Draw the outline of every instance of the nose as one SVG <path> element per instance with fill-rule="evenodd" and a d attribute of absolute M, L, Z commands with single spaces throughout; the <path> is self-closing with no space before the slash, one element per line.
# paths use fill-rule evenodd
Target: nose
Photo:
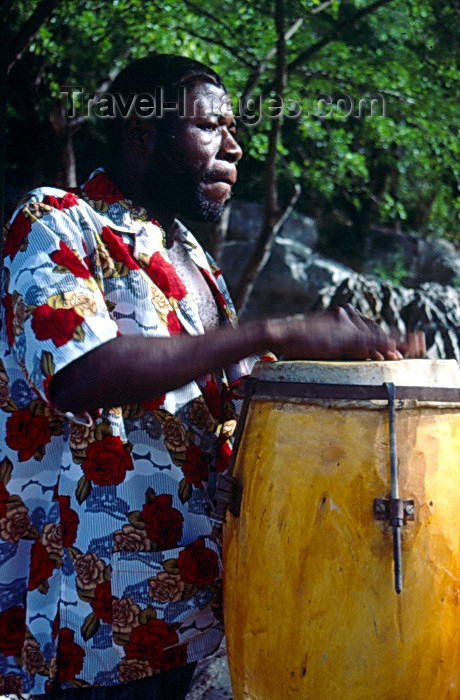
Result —
<path fill-rule="evenodd" d="M 226 127 L 222 131 L 222 138 L 218 156 L 221 159 L 233 163 L 235 163 L 240 160 L 243 154 L 242 150 L 233 134 Z"/>

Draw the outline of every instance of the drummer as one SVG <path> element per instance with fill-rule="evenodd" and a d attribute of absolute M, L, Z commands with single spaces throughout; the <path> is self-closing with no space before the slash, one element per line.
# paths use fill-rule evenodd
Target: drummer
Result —
<path fill-rule="evenodd" d="M 4 455 L 0 496 L 1 513 L 0 528 L 9 573 L 0 574 L 4 603 L 0 613 L 0 648 L 14 691 L 40 696 L 52 688 L 57 697 L 83 697 L 99 698 L 110 685 L 110 697 L 119 698 L 126 682 L 157 698 L 184 698 L 197 660 L 215 650 L 223 632 L 212 612 L 212 587 L 219 578 L 218 550 L 205 540 L 211 530 L 208 514 L 217 472 L 226 468 L 236 416 L 231 388 L 267 348 L 286 359 L 402 359 L 395 343 L 374 323 L 348 305 L 325 314 L 253 321 L 239 325 L 222 276 L 180 220 L 217 221 L 234 185 L 241 153 L 229 96 L 219 75 L 194 60 L 155 54 L 131 64 L 117 77 L 111 91 L 125 101 L 133 94 L 170 96 L 179 87 L 184 88 L 186 114 L 170 111 L 161 118 L 147 119 L 135 112 L 109 120 L 110 144 L 104 169 L 95 171 L 78 194 L 44 187 L 34 191 L 14 215 L 5 244 L 7 290 L 3 358 L 14 398 L 2 413 Z M 115 567 L 118 553 L 136 552 L 136 586 L 130 578 L 124 588 Z M 23 531 L 10 519 L 15 511 L 31 524 Z M 7 375 L 1 370 L 2 387 L 7 387 Z"/>

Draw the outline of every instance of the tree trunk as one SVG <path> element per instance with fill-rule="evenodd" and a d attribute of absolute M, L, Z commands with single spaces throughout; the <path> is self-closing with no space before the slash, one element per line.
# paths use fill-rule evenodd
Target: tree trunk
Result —
<path fill-rule="evenodd" d="M 282 120 L 282 108 L 278 114 L 273 116 L 269 137 L 269 145 L 265 168 L 264 205 L 264 213 L 262 226 L 254 249 L 239 279 L 234 297 L 237 311 L 241 314 L 246 305 L 254 286 L 257 277 L 269 259 L 275 236 L 279 228 L 283 214 L 279 206 L 276 167 L 278 142 L 281 134 Z M 284 0 L 275 0 L 274 18 L 277 35 L 276 72 L 276 92 L 282 106 L 287 80 L 287 65 L 285 31 Z"/>

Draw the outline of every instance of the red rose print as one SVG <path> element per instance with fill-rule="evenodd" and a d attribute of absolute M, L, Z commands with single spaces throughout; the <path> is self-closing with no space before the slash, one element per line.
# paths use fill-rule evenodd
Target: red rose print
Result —
<path fill-rule="evenodd" d="M 0 482 L 0 518 L 4 517 L 7 511 L 7 505 L 6 505 L 10 494 L 9 493 L 2 482 Z"/>
<path fill-rule="evenodd" d="M 7 336 L 9 346 L 12 347 L 14 343 L 14 333 L 13 326 L 14 314 L 12 304 L 12 297 L 9 293 L 4 296 L 3 303 L 5 310 L 5 320 Z"/>
<path fill-rule="evenodd" d="M 162 662 L 163 650 L 168 647 L 178 642 L 178 634 L 174 631 L 170 631 L 166 623 L 163 619 L 150 619 L 145 625 L 141 625 L 133 629 L 130 635 L 130 641 L 124 647 L 127 659 L 147 659 L 149 664 L 153 668 L 161 668 Z"/>
<path fill-rule="evenodd" d="M 216 461 L 216 471 L 219 472 L 225 471 L 228 467 L 232 451 L 232 449 L 228 440 L 219 438 L 218 441 L 218 453 Z"/>
<path fill-rule="evenodd" d="M 215 280 L 213 276 L 209 272 L 209 271 L 202 267 L 202 271 L 205 277 L 209 280 L 210 284 L 211 291 L 212 291 L 217 301 L 221 308 L 225 308 L 227 305 L 225 298 L 218 288 Z"/>
<path fill-rule="evenodd" d="M 177 300 L 183 299 L 187 294 L 187 290 L 177 273 L 173 265 L 163 258 L 160 252 L 156 252 L 150 257 L 147 272 L 153 281 L 168 298 L 172 297 Z"/>
<path fill-rule="evenodd" d="M 82 670 L 85 653 L 83 649 L 73 641 L 74 637 L 74 632 L 68 628 L 62 628 L 59 635 L 57 664 L 58 670 L 58 680 L 61 682 L 72 680 Z"/>
<path fill-rule="evenodd" d="M 208 465 L 203 459 L 203 454 L 201 448 L 195 445 L 189 445 L 186 450 L 186 462 L 183 464 L 182 469 L 187 482 L 199 488 L 203 488 L 202 480 L 207 481 L 208 477 Z"/>
<path fill-rule="evenodd" d="M 113 184 L 105 172 L 99 172 L 85 184 L 84 189 L 89 198 L 94 201 L 103 200 L 109 204 L 114 203 L 125 198 L 123 196 L 120 192 Z"/>
<path fill-rule="evenodd" d="M 219 576 L 218 555 L 212 550 L 205 547 L 204 540 L 200 538 L 189 545 L 179 554 L 178 563 L 181 575 L 181 580 L 187 583 L 194 584 L 200 588 L 211 584 Z"/>
<path fill-rule="evenodd" d="M 53 207 L 58 210 L 63 210 L 79 204 L 79 200 L 74 194 L 70 193 L 66 193 L 63 197 L 57 197 L 50 195 L 44 196 L 43 203 Z"/>
<path fill-rule="evenodd" d="M 168 332 L 172 335 L 177 335 L 181 333 L 181 326 L 179 321 L 174 311 L 170 310 L 167 315 L 167 324 Z"/>
<path fill-rule="evenodd" d="M 123 240 L 120 234 L 114 232 L 108 227 L 106 226 L 102 228 L 101 237 L 108 249 L 113 260 L 125 263 L 128 269 L 138 269 L 139 265 L 133 257 L 129 246 Z"/>
<path fill-rule="evenodd" d="M 25 461 L 33 457 L 39 448 L 50 442 L 51 438 L 51 432 L 49 426 L 47 417 L 43 415 L 33 415 L 29 408 L 14 411 L 7 420 L 6 429 L 7 434 L 6 443 L 10 448 L 18 451 L 18 455 L 19 461 Z"/>
<path fill-rule="evenodd" d="M 72 546 L 76 539 L 79 522 L 79 516 L 74 510 L 70 508 L 70 496 L 59 496 L 58 501 L 60 509 L 60 521 L 63 546 L 68 547 Z"/>
<path fill-rule="evenodd" d="M 187 663 L 187 645 L 183 644 L 166 650 L 162 652 L 161 657 L 161 670 L 166 671 L 174 669 L 184 665 Z"/>
<path fill-rule="evenodd" d="M 143 408 L 146 410 L 153 410 L 157 409 L 164 403 L 165 399 L 165 395 L 162 395 L 162 396 L 148 400 L 143 402 Z"/>
<path fill-rule="evenodd" d="M 20 652 L 24 642 L 26 629 L 25 620 L 25 611 L 23 607 L 19 606 L 14 606 L 0 613 L 0 653 L 6 656 L 15 655 Z"/>
<path fill-rule="evenodd" d="M 41 581 L 50 577 L 54 569 L 54 563 L 49 557 L 46 547 L 38 540 L 36 540 L 31 549 L 31 558 L 29 578 L 28 589 L 30 591 L 34 590 L 40 585 Z"/>
<path fill-rule="evenodd" d="M 113 597 L 111 593 L 111 585 L 110 580 L 97 585 L 94 592 L 95 597 L 91 602 L 91 606 L 97 618 L 101 619 L 104 623 L 111 623 L 113 618 L 112 603 Z"/>
<path fill-rule="evenodd" d="M 31 230 L 31 220 L 25 216 L 24 212 L 21 209 L 16 216 L 7 233 L 4 243 L 4 257 L 11 256 L 11 260 L 13 261 L 20 248 L 23 241 Z"/>
<path fill-rule="evenodd" d="M 50 258 L 58 265 L 67 268 L 74 276 L 87 279 L 91 277 L 91 273 L 89 270 L 72 250 L 62 241 L 60 243 L 60 249 L 50 254 Z"/>
<path fill-rule="evenodd" d="M 86 458 L 81 465 L 87 479 L 98 485 L 102 486 L 119 484 L 125 479 L 126 471 L 134 469 L 132 458 L 130 454 L 124 446 L 120 437 L 108 435 L 101 440 L 89 443 L 86 449 Z"/>
<path fill-rule="evenodd" d="M 56 347 L 60 347 L 72 339 L 74 332 L 83 323 L 83 318 L 74 308 L 66 309 L 54 309 L 48 305 L 44 304 L 37 307 L 33 312 L 31 325 L 37 339 L 40 340 L 46 340 L 51 339 Z"/>
<path fill-rule="evenodd" d="M 183 517 L 181 513 L 172 506 L 172 496 L 167 494 L 162 494 L 153 498 L 151 502 L 143 506 L 142 516 L 146 527 L 147 535 L 152 542 L 157 543 L 160 549 L 166 549 L 175 547 L 182 537 L 183 523 Z"/>
<path fill-rule="evenodd" d="M 210 411 L 215 418 L 220 419 L 222 414 L 221 397 L 220 397 L 218 388 L 216 383 L 212 381 L 208 381 L 204 389 L 204 393 L 206 402 Z"/>

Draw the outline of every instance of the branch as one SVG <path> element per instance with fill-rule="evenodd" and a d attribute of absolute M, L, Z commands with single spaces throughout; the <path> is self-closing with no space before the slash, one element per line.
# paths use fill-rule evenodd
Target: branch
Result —
<path fill-rule="evenodd" d="M 350 18 L 340 23 L 328 34 L 319 41 L 301 52 L 292 62 L 288 64 L 288 73 L 291 73 L 312 56 L 329 43 L 342 35 L 345 31 L 353 26 L 364 17 L 381 7 L 395 0 L 375 0 L 373 3 L 357 12 Z"/>
<path fill-rule="evenodd" d="M 266 70 L 268 62 L 276 53 L 276 48 L 272 48 L 267 53 L 263 59 L 259 61 L 255 68 L 248 78 L 247 82 L 242 94 L 241 101 L 244 111 L 247 107 L 247 103 L 252 93 L 259 83 L 263 73 Z M 303 19 L 299 18 L 287 31 L 284 36 L 284 42 L 288 41 L 301 26 L 303 23 Z"/>
<path fill-rule="evenodd" d="M 184 4 L 194 11 L 199 16 L 204 16 L 211 20 L 212 24 L 218 24 L 224 28 L 235 41 L 239 44 L 241 43 L 241 37 L 237 35 L 237 33 L 233 31 L 233 29 L 221 19 L 217 17 L 210 12 L 206 10 L 201 6 L 197 5 L 190 0 L 183 0 Z"/>
<path fill-rule="evenodd" d="M 21 57 L 23 53 L 33 40 L 43 23 L 47 20 L 62 1 L 63 0 L 42 0 L 37 6 L 32 14 L 29 18 L 23 25 L 16 35 L 11 41 L 8 54 L 8 74 L 12 67 Z"/>
<path fill-rule="evenodd" d="M 240 54 L 235 51 L 235 48 L 228 45 L 223 40 L 201 35 L 197 32 L 189 27 L 185 28 L 187 33 L 202 41 L 219 46 L 228 51 L 232 55 L 237 58 L 240 62 L 245 64 L 249 68 L 253 68 L 253 64 Z"/>
<path fill-rule="evenodd" d="M 242 273 L 238 283 L 235 304 L 238 312 L 242 312 L 249 298 L 258 275 L 268 261 L 276 234 L 298 197 L 300 192 L 300 187 L 296 188 L 294 196 L 291 200 L 292 204 L 284 212 L 280 212 L 276 172 L 277 150 L 280 136 L 283 116 L 281 110 L 278 115 L 273 117 L 269 137 L 269 144 L 265 168 L 264 216 L 261 230 L 254 249 Z M 284 0 L 275 0 L 275 23 L 277 35 L 276 70 L 275 82 L 277 95 L 283 100 L 287 81 L 287 55 L 285 33 Z"/>

